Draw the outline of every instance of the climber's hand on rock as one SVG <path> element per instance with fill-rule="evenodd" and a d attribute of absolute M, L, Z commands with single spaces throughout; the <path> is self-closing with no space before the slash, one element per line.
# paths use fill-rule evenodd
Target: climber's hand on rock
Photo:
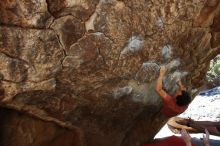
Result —
<path fill-rule="evenodd" d="M 161 66 L 160 71 L 160 75 L 164 75 L 166 73 L 166 69 L 165 66 Z"/>

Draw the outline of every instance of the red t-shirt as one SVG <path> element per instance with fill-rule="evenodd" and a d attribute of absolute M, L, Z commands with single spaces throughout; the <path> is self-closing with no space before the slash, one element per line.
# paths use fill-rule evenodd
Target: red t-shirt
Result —
<path fill-rule="evenodd" d="M 167 95 L 167 96 L 162 98 L 163 100 L 163 111 L 162 109 L 163 114 L 167 116 L 168 117 L 172 117 L 177 115 L 180 114 L 186 110 L 188 106 L 178 106 L 176 103 L 176 98 L 170 97 L 172 96 Z"/>
<path fill-rule="evenodd" d="M 186 146 L 186 144 L 182 138 L 175 136 L 171 136 L 157 141 L 155 143 L 149 144 L 144 144 L 141 146 Z M 193 144 L 192 144 L 192 146 L 197 146 Z"/>

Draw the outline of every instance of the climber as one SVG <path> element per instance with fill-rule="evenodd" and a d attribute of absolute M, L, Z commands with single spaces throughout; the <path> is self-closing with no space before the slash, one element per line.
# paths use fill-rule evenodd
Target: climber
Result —
<path fill-rule="evenodd" d="M 191 101 L 191 97 L 189 95 L 187 91 L 186 93 L 186 88 L 182 85 L 181 81 L 177 81 L 179 88 L 173 96 L 169 95 L 162 87 L 163 86 L 162 83 L 164 76 L 166 72 L 166 69 L 163 65 L 160 70 L 160 74 L 158 79 L 157 80 L 156 87 L 155 87 L 158 94 L 162 97 L 163 103 L 163 110 L 162 110 L 164 115 L 168 117 L 172 117 L 177 115 L 183 112 L 187 109 L 188 106 Z"/>

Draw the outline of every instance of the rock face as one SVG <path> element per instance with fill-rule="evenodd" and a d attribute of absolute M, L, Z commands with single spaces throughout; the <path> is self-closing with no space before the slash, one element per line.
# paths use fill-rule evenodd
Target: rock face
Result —
<path fill-rule="evenodd" d="M 193 1 L 163 0 L 131 0 L 50 0 L 0 0 L 0 74 L 1 120 L 2 129 L 0 133 L 2 146 L 13 146 L 18 145 L 27 146 L 31 145 L 36 146 L 43 145 L 59 146 L 138 146 L 143 143 L 151 140 L 167 119 L 161 113 L 162 103 L 160 98 L 154 90 L 155 82 L 161 65 L 166 65 L 168 69 L 164 84 L 164 88 L 172 95 L 177 88 L 176 81 L 180 79 L 184 82 L 189 92 L 195 95 L 201 86 L 205 84 L 205 76 L 211 59 L 220 53 L 220 0 L 197 0 Z M 13 137 L 13 140 L 8 140 L 7 137 Z"/>

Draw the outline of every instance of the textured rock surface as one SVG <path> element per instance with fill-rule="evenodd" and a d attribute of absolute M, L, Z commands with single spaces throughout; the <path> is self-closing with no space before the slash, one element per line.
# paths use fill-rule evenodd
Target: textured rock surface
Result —
<path fill-rule="evenodd" d="M 26 116 L 21 113 L 16 112 L 11 110 L 5 110 L 5 109 L 0 111 L 1 115 L 1 130 L 8 134 L 7 135 L 5 134 L 0 136 L 1 137 L 0 144 L 3 145 L 12 146 L 17 145 L 22 146 L 22 145 L 43 146 L 58 146 L 62 145 L 67 146 L 82 145 L 81 135 L 79 132 L 62 128 L 53 123 L 42 121 L 41 120 Z M 6 123 L 10 123 L 10 125 L 4 124 Z"/>
<path fill-rule="evenodd" d="M 205 82 L 205 76 L 210 60 L 220 52 L 220 2 L 216 0 L 197 0 L 193 1 L 161 0 L 150 1 L 142 0 L 123 1 L 111 0 L 42 0 L 38 1 L 32 0 L 0 0 L 0 87 L 1 107 L 14 109 L 4 116 L 5 121 L 1 124 L 28 128 L 47 127 L 51 128 L 44 143 L 39 143 L 43 137 L 36 138 L 33 145 L 60 145 L 67 146 L 71 145 L 104 146 L 137 146 L 152 139 L 156 133 L 167 119 L 161 115 L 161 100 L 154 90 L 155 80 L 158 76 L 160 65 L 168 66 L 168 72 L 164 81 L 165 89 L 171 94 L 176 90 L 176 80 L 181 78 L 191 94 L 195 94 Z M 6 140 L 3 145 L 16 145 L 29 146 L 32 140 L 25 142 L 25 136 L 20 138 L 18 129 L 5 129 L 0 132 L 5 137 L 10 137 L 12 131 L 15 131 L 13 144 Z M 73 139 L 77 135 L 74 143 L 61 143 L 60 139 Z M 29 137 L 40 137 L 40 132 L 29 131 Z M 17 117 L 16 111 L 22 112 L 22 116 Z M 17 125 L 18 121 L 24 121 Z"/>

